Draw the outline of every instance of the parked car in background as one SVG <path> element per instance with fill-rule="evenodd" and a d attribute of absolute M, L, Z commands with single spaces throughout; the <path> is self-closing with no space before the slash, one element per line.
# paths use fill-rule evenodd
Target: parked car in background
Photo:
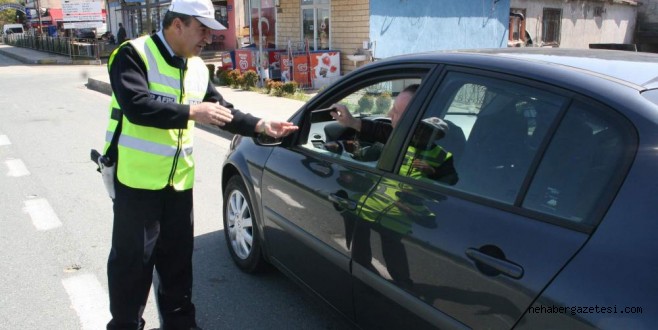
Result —
<path fill-rule="evenodd" d="M 366 329 L 488 328 L 495 329 L 581 328 L 654 329 L 658 326 L 658 287 L 654 277 L 658 270 L 657 172 L 658 156 L 658 55 L 630 52 L 536 48 L 514 48 L 407 55 L 378 61 L 354 71 L 316 95 L 290 119 L 301 128 L 295 134 L 280 140 L 235 136 L 222 170 L 223 218 L 227 246 L 237 266 L 247 272 L 258 272 L 271 264 L 322 299 L 357 326 Z M 363 120 L 387 121 L 382 116 L 399 92 L 413 83 L 420 87 L 386 143 L 377 147 L 369 138 L 337 124 L 326 109 L 339 102 Z M 410 175 L 423 167 L 430 173 L 439 172 L 440 160 L 452 158 L 457 180 L 443 180 L 437 175 Z"/>
<path fill-rule="evenodd" d="M 25 33 L 24 28 L 22 24 L 5 24 L 2 29 L 3 35 L 19 34 L 22 35 Z"/>
<path fill-rule="evenodd" d="M 80 29 L 74 29 L 74 35 L 76 39 L 96 39 L 96 29 L 90 28 L 82 28 Z"/>

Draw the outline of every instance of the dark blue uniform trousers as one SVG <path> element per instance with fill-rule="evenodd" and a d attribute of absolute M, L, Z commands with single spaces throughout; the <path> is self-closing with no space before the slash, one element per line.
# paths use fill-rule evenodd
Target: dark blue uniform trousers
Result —
<path fill-rule="evenodd" d="M 156 295 L 162 324 L 160 329 L 167 330 L 188 329 L 195 326 L 195 308 L 191 301 L 193 276 L 192 272 L 193 234 L 193 190 L 177 191 L 170 187 L 155 191 L 130 188 L 116 181 L 116 196 L 113 207 L 114 215 L 112 246 L 108 261 L 108 277 L 111 319 L 106 329 L 144 329 L 144 321 L 142 317 L 152 282 L 154 266 L 160 283 Z"/>

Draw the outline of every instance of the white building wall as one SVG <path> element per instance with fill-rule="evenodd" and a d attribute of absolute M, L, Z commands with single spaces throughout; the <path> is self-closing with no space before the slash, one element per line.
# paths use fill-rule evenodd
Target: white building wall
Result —
<path fill-rule="evenodd" d="M 588 48 L 590 43 L 633 43 L 633 34 L 635 29 L 637 10 L 637 6 L 599 1 L 575 0 L 511 0 L 510 7 L 515 8 L 526 9 L 526 28 L 532 39 L 534 46 L 542 46 L 542 17 L 544 8 L 557 8 L 562 9 L 560 48 Z M 605 12 L 599 17 L 594 17 L 594 11 L 596 7 L 603 7 Z"/>

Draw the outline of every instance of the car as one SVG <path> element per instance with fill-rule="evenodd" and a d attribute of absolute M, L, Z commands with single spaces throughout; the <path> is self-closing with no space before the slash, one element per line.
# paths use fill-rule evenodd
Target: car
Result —
<path fill-rule="evenodd" d="M 76 39 L 96 39 L 96 29 L 92 28 L 79 28 L 81 29 L 76 29 L 74 30 L 74 34 Z"/>
<path fill-rule="evenodd" d="M 235 264 L 248 274 L 276 268 L 320 298 L 357 327 L 365 329 L 508 328 L 614 328 L 655 329 L 658 324 L 658 286 L 653 276 L 658 272 L 657 207 L 658 183 L 658 54 L 535 47 L 437 52 L 405 55 L 377 61 L 353 71 L 314 96 L 290 118 L 300 130 L 282 139 L 235 136 L 222 168 L 223 222 L 227 247 Z M 333 104 L 342 104 L 362 120 L 386 121 L 387 108 L 403 89 L 418 83 L 417 91 L 386 142 L 368 157 L 361 155 L 378 143 L 338 124 L 331 115 Z M 452 180 L 408 174 L 435 147 L 453 160 Z"/>
<path fill-rule="evenodd" d="M 4 35 L 24 35 L 25 31 L 23 25 L 21 24 L 5 24 L 2 31 Z"/>

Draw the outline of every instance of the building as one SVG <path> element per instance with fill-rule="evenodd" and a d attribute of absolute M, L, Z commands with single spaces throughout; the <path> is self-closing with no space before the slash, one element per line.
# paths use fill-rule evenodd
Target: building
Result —
<path fill-rule="evenodd" d="M 279 65 L 282 72 L 291 66 L 310 71 L 310 75 L 341 75 L 351 71 L 369 61 L 409 53 L 440 50 L 507 47 L 512 46 L 587 48 L 592 44 L 633 44 L 638 4 L 636 0 L 473 0 L 451 1 L 373 0 L 223 0 L 214 2 L 217 19 L 226 26 L 227 30 L 213 33 L 213 43 L 206 48 L 211 51 L 233 51 L 251 45 L 253 50 L 232 58 L 235 64 L 251 63 L 245 67 L 257 65 L 255 49 L 265 49 L 269 54 L 261 57 L 260 62 L 263 67 L 273 63 Z M 123 22 L 131 39 L 158 29 L 159 24 L 171 0 L 109 0 L 108 5 L 112 31 L 116 34 L 118 22 Z M 311 54 L 304 63 L 294 63 L 293 59 L 279 62 L 277 57 L 284 53 Z M 328 66 L 321 71 L 314 66 L 321 61 Z M 654 10 L 658 0 L 651 0 Z"/>
<path fill-rule="evenodd" d="M 636 42 L 638 45 L 638 50 L 649 52 L 658 52 L 658 0 L 642 0 L 640 5 L 638 7 L 638 12 L 636 38 Z"/>
<path fill-rule="evenodd" d="M 507 47 L 509 9 L 509 0 L 420 1 L 400 0 L 279 0 L 276 21 L 276 45 L 301 44 L 308 39 L 311 50 L 331 49 L 341 52 L 341 67 L 343 72 L 347 72 L 364 63 L 350 61 L 347 56 L 356 53 L 365 54 L 367 60 L 417 52 L 466 48 L 480 48 Z"/>
<path fill-rule="evenodd" d="M 628 45 L 635 43 L 633 35 L 635 30 L 638 4 L 635 0 L 510 0 L 510 25 L 509 46 L 555 47 L 568 48 L 590 48 L 590 44 L 605 44 Z"/>

